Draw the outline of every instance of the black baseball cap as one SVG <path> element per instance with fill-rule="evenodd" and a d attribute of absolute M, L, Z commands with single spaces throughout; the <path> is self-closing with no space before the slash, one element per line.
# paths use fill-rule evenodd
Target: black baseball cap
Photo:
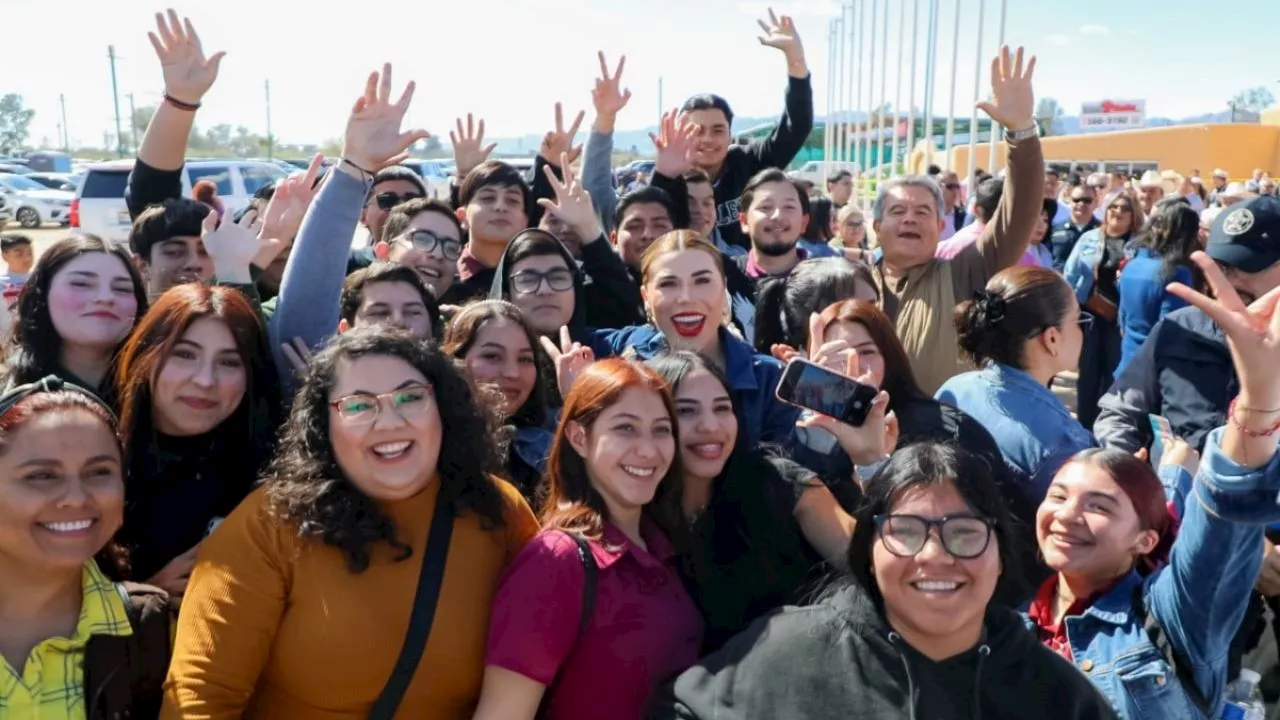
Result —
<path fill-rule="evenodd" d="M 1259 196 L 1230 206 L 1219 214 L 1213 224 L 1205 249 L 1207 254 L 1217 262 L 1247 273 L 1260 272 L 1280 262 L 1280 198 L 1269 196 Z"/>

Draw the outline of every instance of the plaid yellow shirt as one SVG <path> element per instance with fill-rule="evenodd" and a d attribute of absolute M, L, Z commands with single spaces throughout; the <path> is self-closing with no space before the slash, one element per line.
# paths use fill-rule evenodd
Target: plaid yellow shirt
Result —
<path fill-rule="evenodd" d="M 19 673 L 10 660 L 0 656 L 0 716 L 7 720 L 83 720 L 87 713 L 84 692 L 83 664 L 85 647 L 90 637 L 96 635 L 128 636 L 132 633 L 124 605 L 113 583 L 103 575 L 93 560 L 84 565 L 82 609 L 73 636 L 48 638 L 34 648 Z"/>

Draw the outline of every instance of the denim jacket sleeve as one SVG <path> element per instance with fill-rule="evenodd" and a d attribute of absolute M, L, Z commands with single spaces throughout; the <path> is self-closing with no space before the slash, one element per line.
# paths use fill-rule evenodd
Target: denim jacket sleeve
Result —
<path fill-rule="evenodd" d="M 589 193 L 604 231 L 606 235 L 614 229 L 617 194 L 611 178 L 611 165 L 613 145 L 613 132 L 598 132 L 592 128 L 586 138 L 581 171 L 583 188 Z"/>
<path fill-rule="evenodd" d="M 1084 234 L 1073 248 L 1064 265 L 1063 272 L 1065 279 L 1075 292 L 1078 302 L 1084 303 L 1092 290 L 1094 278 L 1093 273 L 1096 260 L 1096 250 L 1101 238 L 1099 230 L 1095 229 Z"/>
<path fill-rule="evenodd" d="M 1262 468 L 1244 469 L 1230 460 L 1220 450 L 1223 428 L 1212 431 L 1198 474 L 1185 501 L 1185 509 L 1168 565 L 1147 581 L 1146 603 L 1173 643 L 1188 660 L 1201 691 L 1209 698 L 1219 698 L 1224 688 L 1227 657 L 1233 637 L 1247 609 L 1251 589 L 1261 569 L 1264 524 L 1280 519 L 1280 507 L 1275 503 L 1280 486 L 1280 456 L 1274 457 Z"/>

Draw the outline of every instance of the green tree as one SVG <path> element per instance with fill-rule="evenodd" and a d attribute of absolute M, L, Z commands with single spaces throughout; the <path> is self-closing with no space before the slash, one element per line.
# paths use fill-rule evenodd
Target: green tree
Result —
<path fill-rule="evenodd" d="M 1274 95 L 1266 87 L 1258 86 L 1243 90 L 1235 95 L 1229 102 L 1229 106 L 1236 110 L 1244 110 L 1257 113 L 1276 103 Z"/>
<path fill-rule="evenodd" d="M 1041 136 L 1062 135 L 1062 126 L 1061 119 L 1064 115 L 1064 111 L 1056 99 L 1051 97 L 1045 97 L 1038 100 L 1035 116 L 1036 121 L 1040 128 Z"/>
<path fill-rule="evenodd" d="M 0 98 L 0 148 L 9 151 L 19 149 L 29 136 L 29 127 L 35 113 L 33 109 L 25 108 L 22 97 L 15 93 L 9 93 Z"/>
<path fill-rule="evenodd" d="M 157 109 L 155 104 L 136 108 L 133 114 L 132 121 L 132 129 L 135 130 L 139 138 L 141 138 L 149 124 Z"/>

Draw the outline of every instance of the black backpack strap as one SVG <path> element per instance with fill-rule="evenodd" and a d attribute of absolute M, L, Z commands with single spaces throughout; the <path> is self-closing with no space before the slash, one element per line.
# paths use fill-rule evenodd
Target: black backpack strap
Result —
<path fill-rule="evenodd" d="M 576 543 L 584 572 L 584 586 L 578 633 L 574 644 L 584 635 L 593 613 L 597 593 L 598 569 L 587 540 L 578 534 L 567 533 Z"/>
<path fill-rule="evenodd" d="M 445 498 L 438 496 L 428 537 L 412 611 L 405 639 L 391 676 L 373 705 L 370 714 L 371 720 L 392 720 L 415 673 L 426 647 L 437 606 L 448 556 L 454 518 L 451 505 Z"/>
<path fill-rule="evenodd" d="M 1204 695 L 1192 674 L 1191 665 L 1172 642 L 1154 614 L 1150 612 L 1145 600 L 1144 583 L 1140 583 L 1134 588 L 1133 610 L 1152 643 L 1163 658 L 1175 670 L 1175 675 L 1183 690 L 1202 716 L 1210 718 L 1213 705 Z"/>

